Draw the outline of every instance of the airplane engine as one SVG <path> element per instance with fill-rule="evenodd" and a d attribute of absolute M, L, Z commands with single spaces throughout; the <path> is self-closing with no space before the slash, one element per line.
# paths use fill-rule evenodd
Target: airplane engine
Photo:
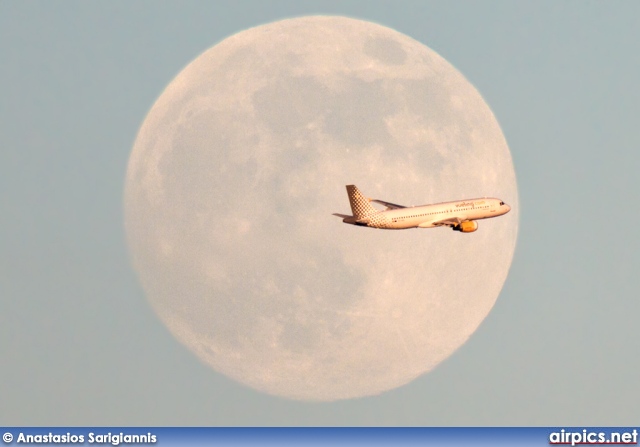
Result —
<path fill-rule="evenodd" d="M 453 228 L 454 231 L 459 231 L 465 233 L 475 232 L 478 228 L 478 223 L 475 221 L 466 221 L 462 222 L 458 225 L 454 227 Z"/>

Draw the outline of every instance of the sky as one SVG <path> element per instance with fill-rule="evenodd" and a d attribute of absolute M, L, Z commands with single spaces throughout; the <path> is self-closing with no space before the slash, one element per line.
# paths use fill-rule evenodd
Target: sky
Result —
<path fill-rule="evenodd" d="M 637 2 L 510 2 L 317 2 L 4 2 L 0 4 L 0 352 L 0 422 L 5 425 L 212 425 L 217 426 L 320 425 L 444 426 L 457 425 L 634 425 L 640 415 L 638 336 L 639 236 L 633 225 L 638 218 L 638 137 L 640 33 L 634 20 L 640 12 Z M 294 402 L 255 391 L 214 372 L 176 341 L 151 310 L 130 262 L 123 224 L 123 194 L 127 162 L 137 133 L 149 109 L 171 79 L 199 54 L 235 32 L 277 20 L 312 14 L 342 15 L 383 24 L 426 44 L 450 62 L 478 89 L 493 111 L 510 146 L 518 183 L 520 224 L 515 256 L 507 279 L 495 307 L 470 340 L 433 371 L 400 388 L 377 396 L 327 403 Z"/>

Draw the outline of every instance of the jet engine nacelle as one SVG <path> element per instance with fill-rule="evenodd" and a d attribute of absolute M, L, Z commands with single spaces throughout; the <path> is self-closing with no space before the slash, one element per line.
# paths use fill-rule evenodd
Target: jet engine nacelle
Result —
<path fill-rule="evenodd" d="M 459 231 L 465 233 L 475 232 L 478 228 L 478 223 L 475 221 L 464 221 L 454 227 L 453 228 L 454 231 Z"/>

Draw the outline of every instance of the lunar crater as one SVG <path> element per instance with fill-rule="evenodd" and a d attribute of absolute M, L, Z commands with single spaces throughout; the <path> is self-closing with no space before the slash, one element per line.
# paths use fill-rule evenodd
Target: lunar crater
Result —
<path fill-rule="evenodd" d="M 401 44 L 391 39 L 383 38 L 372 38 L 365 41 L 363 48 L 363 53 L 387 65 L 402 65 L 407 59 L 407 54 L 403 49 Z"/>

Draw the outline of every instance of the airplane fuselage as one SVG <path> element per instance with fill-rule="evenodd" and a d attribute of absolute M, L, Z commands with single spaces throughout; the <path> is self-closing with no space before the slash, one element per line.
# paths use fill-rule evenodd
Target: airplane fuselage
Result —
<path fill-rule="evenodd" d="M 354 217 L 345 218 L 343 222 L 358 225 L 384 229 L 430 228 L 443 225 L 443 221 L 459 220 L 460 222 L 471 221 L 495 217 L 505 214 L 511 209 L 499 199 L 491 198 L 477 198 L 466 200 L 394 209 L 383 210 L 371 215 L 358 219 Z"/>
<path fill-rule="evenodd" d="M 496 217 L 508 213 L 511 208 L 498 198 L 479 198 L 412 207 L 408 207 L 375 199 L 366 198 L 355 185 L 346 185 L 347 192 L 353 215 L 333 214 L 342 218 L 344 223 L 382 229 L 430 228 L 442 226 L 447 226 L 456 231 L 467 233 L 476 231 L 478 227 L 477 220 Z M 380 210 L 373 207 L 371 202 L 386 206 L 386 210 Z"/>

